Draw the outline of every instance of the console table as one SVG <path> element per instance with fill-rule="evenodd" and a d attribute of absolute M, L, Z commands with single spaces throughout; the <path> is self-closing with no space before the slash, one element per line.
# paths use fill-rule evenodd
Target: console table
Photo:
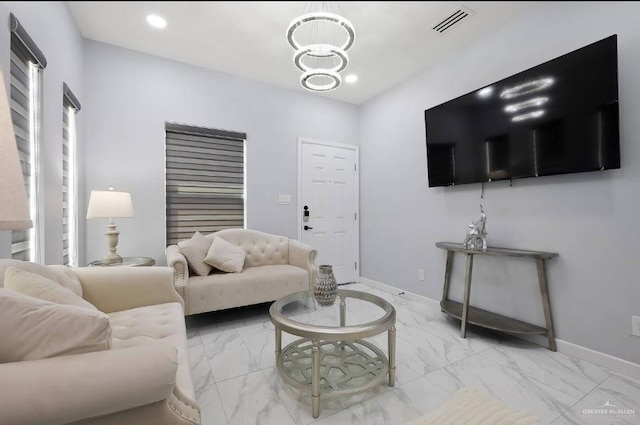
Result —
<path fill-rule="evenodd" d="M 546 335 L 548 339 L 549 350 L 556 351 L 555 337 L 552 318 L 546 274 L 545 261 L 559 255 L 555 253 L 490 247 L 485 251 L 466 250 L 462 244 L 447 242 L 437 242 L 436 246 L 447 251 L 442 301 L 440 304 L 443 311 L 461 320 L 461 337 L 466 338 L 466 326 L 468 322 L 485 328 L 511 333 L 530 334 L 539 334 Z M 491 312 L 470 306 L 470 293 L 473 264 L 475 255 L 484 255 L 527 258 L 535 259 L 542 301 L 542 305 L 546 324 L 545 328 Z M 448 299 L 451 274 L 454 256 L 457 251 L 466 255 L 466 261 L 464 295 L 463 303 L 456 302 Z"/>

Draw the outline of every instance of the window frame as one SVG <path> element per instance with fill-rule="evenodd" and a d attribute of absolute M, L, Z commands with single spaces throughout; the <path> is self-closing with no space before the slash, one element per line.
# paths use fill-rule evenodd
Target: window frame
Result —
<path fill-rule="evenodd" d="M 165 127 L 165 237 L 166 245 L 174 244 L 181 240 L 188 239 L 196 231 L 208 233 L 229 228 L 246 228 L 246 133 L 192 126 L 166 122 Z M 202 219 L 206 214 L 219 219 Z M 198 197 L 202 197 L 203 203 L 197 203 Z M 212 146 L 206 146 L 206 142 L 211 142 Z M 182 198 L 184 202 L 177 202 Z"/>
<path fill-rule="evenodd" d="M 62 218 L 63 228 L 62 239 L 63 243 L 62 264 L 77 267 L 79 263 L 79 237 L 78 180 L 77 147 L 77 115 L 81 108 L 80 103 L 67 84 L 63 82 L 63 121 L 62 148 L 63 152 L 62 159 L 62 189 L 63 201 Z M 65 253 L 65 237 L 67 241 L 67 248 Z M 65 177 L 65 162 L 68 168 Z M 67 203 L 65 204 L 64 197 L 67 193 Z M 67 230 L 65 233 L 65 220 L 67 224 Z M 65 135 L 65 125 L 66 127 L 66 138 Z"/>
<path fill-rule="evenodd" d="M 40 158 L 42 110 L 43 71 L 46 67 L 47 61 L 43 54 L 14 15 L 10 14 L 9 24 L 10 34 L 10 88 L 9 95 L 11 106 L 11 112 L 14 123 L 14 132 L 17 136 L 16 141 L 21 158 L 25 155 L 24 147 L 18 140 L 19 138 L 28 143 L 28 173 L 25 173 L 25 163 L 21 160 L 25 182 L 25 188 L 29 189 L 27 195 L 30 217 L 34 227 L 30 229 L 12 231 L 11 258 L 24 259 L 34 262 L 41 262 L 44 257 L 44 218 L 40 211 L 44 211 L 44 200 L 42 194 L 43 179 Z M 23 129 L 18 122 L 17 116 L 28 119 L 27 129 Z M 28 142 L 23 136 L 26 130 L 28 131 Z M 25 73 L 28 86 L 26 88 L 23 80 Z M 20 102 L 20 95 L 27 98 L 25 102 Z M 25 242 L 29 248 L 24 250 Z M 27 258 L 23 253 L 28 250 Z M 28 95 L 22 88 L 28 89 Z M 28 109 L 23 114 L 22 109 Z M 14 242 L 17 237 L 21 239 Z"/>

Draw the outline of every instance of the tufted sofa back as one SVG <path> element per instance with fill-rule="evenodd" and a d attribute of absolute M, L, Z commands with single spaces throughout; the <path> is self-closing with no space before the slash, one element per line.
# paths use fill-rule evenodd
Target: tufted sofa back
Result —
<path fill-rule="evenodd" d="M 285 265 L 289 263 L 289 240 L 287 237 L 269 234 L 251 229 L 225 229 L 205 236 L 212 240 L 215 235 L 243 249 L 246 254 L 244 268 L 268 265 Z"/>

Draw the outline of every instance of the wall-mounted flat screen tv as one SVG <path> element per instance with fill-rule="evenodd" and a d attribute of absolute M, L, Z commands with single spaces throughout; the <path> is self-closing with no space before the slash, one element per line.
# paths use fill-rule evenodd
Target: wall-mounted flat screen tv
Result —
<path fill-rule="evenodd" d="M 444 186 L 620 168 L 617 53 L 617 35 L 607 38 L 425 111 L 429 187 Z"/>

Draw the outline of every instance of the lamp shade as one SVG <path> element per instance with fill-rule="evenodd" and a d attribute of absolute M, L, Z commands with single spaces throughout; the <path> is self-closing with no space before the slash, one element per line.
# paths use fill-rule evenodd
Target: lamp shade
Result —
<path fill-rule="evenodd" d="M 19 161 L 16 142 L 7 95 L 5 88 L 3 75 L 0 70 L 0 229 L 6 230 L 23 229 L 32 227 L 23 176 Z"/>
<path fill-rule="evenodd" d="M 94 190 L 91 192 L 87 215 L 86 219 L 95 218 L 103 218 L 132 217 L 134 216 L 132 202 L 130 193 L 118 191 L 98 191 Z"/>

